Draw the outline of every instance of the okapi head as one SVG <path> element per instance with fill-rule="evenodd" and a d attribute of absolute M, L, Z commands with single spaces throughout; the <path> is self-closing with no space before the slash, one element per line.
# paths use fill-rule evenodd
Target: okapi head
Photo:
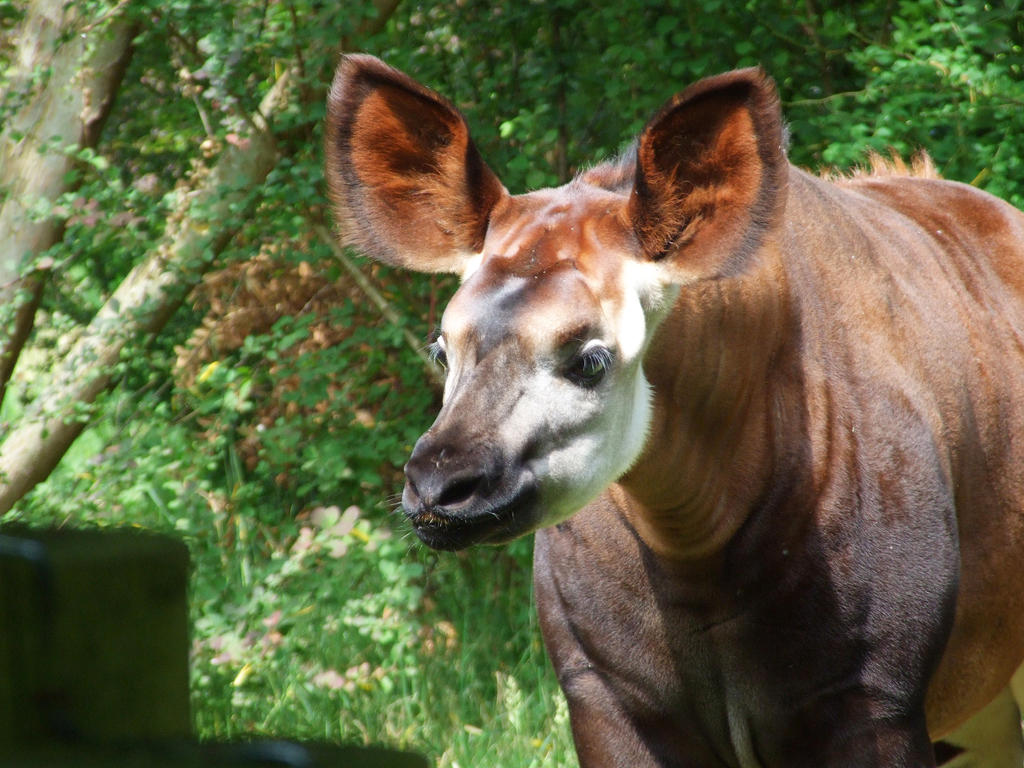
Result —
<path fill-rule="evenodd" d="M 423 272 L 459 273 L 463 283 L 445 311 L 433 354 L 447 369 L 443 408 L 431 428 L 419 439 L 407 465 L 403 505 L 419 536 L 432 548 L 455 549 L 481 542 L 502 542 L 568 518 L 626 472 L 644 451 L 651 419 L 651 393 L 644 369 L 654 333 L 683 285 L 742 272 L 763 242 L 784 205 L 786 168 L 780 111 L 774 84 L 757 68 L 703 80 L 670 100 L 649 122 L 625 158 L 593 168 L 562 187 L 512 196 L 483 162 L 460 112 L 446 99 L 371 56 L 355 55 L 342 59 L 329 96 L 326 139 L 327 177 L 343 242 L 382 262 Z"/>

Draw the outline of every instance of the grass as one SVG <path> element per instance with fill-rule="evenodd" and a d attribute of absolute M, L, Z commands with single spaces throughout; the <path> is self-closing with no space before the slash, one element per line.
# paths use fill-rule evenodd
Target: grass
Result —
<path fill-rule="evenodd" d="M 196 551 L 193 609 L 195 628 L 193 690 L 197 730 L 204 739 L 261 736 L 391 745 L 424 753 L 440 768 L 488 765 L 500 754 L 503 767 L 552 768 L 575 765 L 564 703 L 540 642 L 531 602 L 528 543 L 460 555 L 434 554 L 362 518 L 344 520 L 333 514 L 319 527 L 311 526 L 269 548 L 265 541 L 240 558 L 223 557 L 222 551 Z"/>

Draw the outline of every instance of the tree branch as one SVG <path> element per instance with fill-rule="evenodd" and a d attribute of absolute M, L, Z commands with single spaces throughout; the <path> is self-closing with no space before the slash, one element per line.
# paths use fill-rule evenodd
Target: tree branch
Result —
<path fill-rule="evenodd" d="M 159 245 L 129 273 L 53 372 L 53 383 L 26 411 L 19 424 L 0 445 L 0 514 L 4 513 L 37 483 L 46 478 L 88 421 L 89 407 L 112 382 L 114 367 L 128 341 L 158 332 L 234 234 L 239 220 L 254 207 L 253 191 L 260 186 L 278 160 L 275 141 L 264 115 L 271 115 L 284 106 L 294 74 L 288 69 L 263 100 L 258 114 L 252 117 L 253 131 L 245 140 L 226 147 L 215 167 L 190 192 L 182 197 Z"/>

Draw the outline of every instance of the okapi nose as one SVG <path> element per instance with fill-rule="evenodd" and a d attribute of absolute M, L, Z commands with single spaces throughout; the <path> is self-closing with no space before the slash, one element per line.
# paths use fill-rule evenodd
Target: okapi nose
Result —
<path fill-rule="evenodd" d="M 438 445 L 428 439 L 422 439 L 417 444 L 405 468 L 407 491 L 411 491 L 414 509 L 406 508 L 408 512 L 436 509 L 452 510 L 470 501 L 489 486 L 491 477 L 490 466 L 492 462 L 482 461 L 463 451 Z"/>

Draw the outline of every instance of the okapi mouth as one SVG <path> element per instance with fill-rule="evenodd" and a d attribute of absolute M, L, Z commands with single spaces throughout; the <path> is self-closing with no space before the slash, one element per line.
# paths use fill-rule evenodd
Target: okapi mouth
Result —
<path fill-rule="evenodd" d="M 500 483 L 498 488 L 477 487 L 474 491 L 447 504 L 431 503 L 421 497 L 412 478 L 408 478 L 403 496 L 403 508 L 417 535 L 425 544 L 433 549 L 451 551 L 463 549 L 476 544 L 496 544 L 508 542 L 533 530 L 540 519 L 537 488 L 532 473 L 524 470 L 510 483 Z"/>

